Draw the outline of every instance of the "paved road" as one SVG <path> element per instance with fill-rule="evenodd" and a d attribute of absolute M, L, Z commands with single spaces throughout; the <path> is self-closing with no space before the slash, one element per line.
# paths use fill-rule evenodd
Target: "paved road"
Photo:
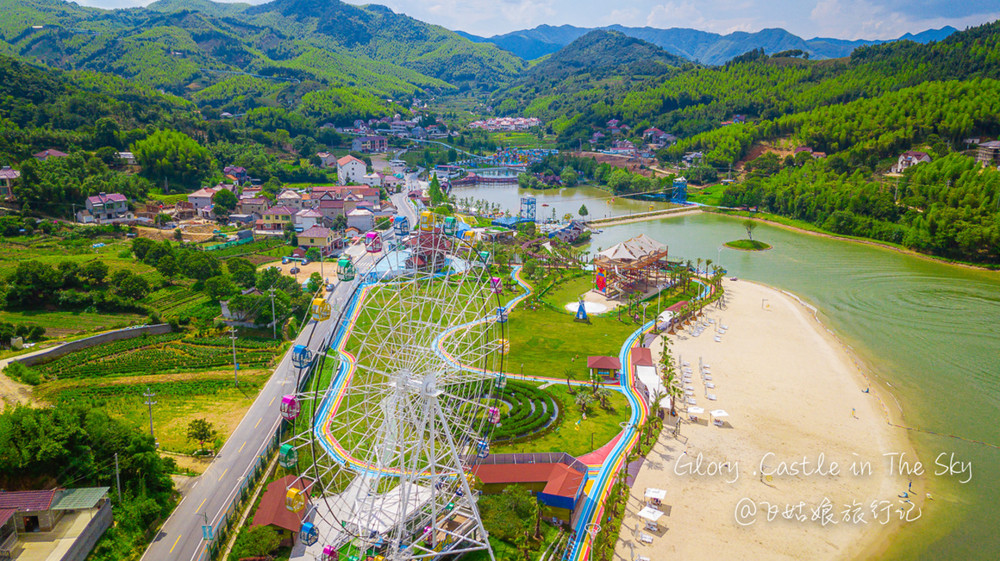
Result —
<path fill-rule="evenodd" d="M 210 466 L 197 480 L 158 533 L 140 561 L 198 561 L 204 553 L 206 542 L 202 538 L 202 526 L 208 522 L 215 528 L 232 501 L 257 458 L 268 445 L 281 422 L 279 408 L 281 395 L 294 393 L 297 370 L 291 362 L 291 349 L 283 358 L 241 422 Z M 315 352 L 324 346 L 336 321 L 336 314 L 324 322 L 309 322 L 294 344 L 306 344 Z M 371 264 L 371 258 L 359 244 L 347 249 L 362 270 Z M 327 299 L 345 303 L 354 283 L 338 284 Z M 417 215 L 403 193 L 402 199 L 396 206 L 415 223 Z"/>

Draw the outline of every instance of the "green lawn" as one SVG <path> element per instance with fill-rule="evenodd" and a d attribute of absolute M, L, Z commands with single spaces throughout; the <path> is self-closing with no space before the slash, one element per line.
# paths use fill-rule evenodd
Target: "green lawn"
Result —
<path fill-rule="evenodd" d="M 727 247 L 740 250 L 749 251 L 760 251 L 770 249 L 772 246 L 764 242 L 758 240 L 742 239 L 741 240 L 731 241 L 724 244 Z"/>
<path fill-rule="evenodd" d="M 613 391 L 609 400 L 610 411 L 603 410 L 596 401 L 588 407 L 587 419 L 583 419 L 579 407 L 574 403 L 575 395 L 569 394 L 566 384 L 562 383 L 544 388 L 558 401 L 563 413 L 563 419 L 561 425 L 551 432 L 533 440 L 507 445 L 497 445 L 490 448 L 492 453 L 566 452 L 575 456 L 583 455 L 607 443 L 622 430 L 619 423 L 627 420 L 630 410 L 624 394 Z M 574 392 L 590 391 L 589 387 L 575 387 Z M 590 445 L 593 434 L 593 447 Z"/>
<path fill-rule="evenodd" d="M 17 324 L 36 325 L 46 328 L 46 337 L 52 339 L 75 334 L 102 331 L 126 327 L 130 325 L 145 323 L 148 318 L 143 315 L 128 313 L 104 314 L 95 312 L 81 311 L 70 312 L 65 311 L 30 310 L 28 311 L 0 311 L 0 321 Z"/>
<path fill-rule="evenodd" d="M 495 132 L 488 135 L 493 142 L 505 147 L 545 148 L 556 148 L 555 137 L 546 135 L 539 139 L 535 133 L 527 132 Z"/>
<path fill-rule="evenodd" d="M 687 199 L 690 201 L 713 206 L 718 206 L 720 202 L 726 186 L 720 184 L 706 186 L 700 189 L 693 189 L 689 190 Z"/>

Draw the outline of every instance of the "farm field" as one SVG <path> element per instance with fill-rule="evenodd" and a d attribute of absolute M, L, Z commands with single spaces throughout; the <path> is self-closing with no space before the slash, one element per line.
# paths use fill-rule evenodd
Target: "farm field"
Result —
<path fill-rule="evenodd" d="M 270 375 L 272 366 L 287 345 L 264 339 L 240 338 L 236 340 L 237 359 L 240 366 L 240 385 L 236 386 L 233 379 L 231 342 L 228 337 L 193 337 L 179 332 L 113 342 L 78 351 L 44 364 L 35 365 L 29 370 L 42 376 L 42 383 L 35 387 L 34 394 L 39 400 L 54 404 L 84 403 L 99 407 L 140 427 L 148 428 L 148 412 L 143 394 L 148 390 L 156 394 L 153 415 L 154 432 L 163 450 L 189 454 L 197 449 L 197 443 L 188 441 L 186 435 L 188 423 L 194 419 L 205 419 L 214 425 L 221 443 L 231 434 Z"/>
<path fill-rule="evenodd" d="M 119 255 L 122 251 L 130 249 L 130 243 L 124 240 L 113 240 L 109 238 L 64 240 L 59 238 L 46 236 L 37 236 L 29 238 L 0 238 L 0 276 L 6 276 L 15 270 L 20 262 L 27 260 L 33 260 L 55 266 L 64 261 L 70 261 L 81 264 L 98 258 L 109 266 L 109 275 L 118 270 L 126 269 L 142 275 L 152 284 L 160 283 L 162 276 L 152 267 L 135 261 L 130 254 L 124 257 Z M 91 247 L 96 243 L 104 243 L 105 247 L 95 248 Z"/>
<path fill-rule="evenodd" d="M 556 147 L 555 136 L 545 135 L 540 140 L 536 134 L 529 132 L 496 132 L 489 134 L 490 139 L 497 144 L 504 147 L 543 148 L 547 149 Z"/>

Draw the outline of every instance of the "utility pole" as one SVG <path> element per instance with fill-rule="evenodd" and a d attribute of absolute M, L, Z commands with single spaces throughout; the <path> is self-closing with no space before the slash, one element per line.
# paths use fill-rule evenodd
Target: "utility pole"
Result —
<path fill-rule="evenodd" d="M 274 289 L 272 286 L 269 290 L 272 312 L 272 338 L 276 339 L 276 322 L 274 300 Z"/>
<path fill-rule="evenodd" d="M 119 500 L 121 500 L 122 495 L 120 481 L 120 473 L 118 459 L 118 453 L 116 452 L 114 456 L 115 458 L 116 480 L 116 484 L 118 496 Z"/>
<path fill-rule="evenodd" d="M 149 415 L 150 433 L 153 438 L 155 444 L 155 435 L 153 429 L 153 424 L 152 407 L 158 402 L 151 400 L 157 395 L 151 391 L 147 385 L 147 390 L 143 395 L 147 400 L 143 403 L 148 406 Z"/>
<path fill-rule="evenodd" d="M 231 340 L 232 346 L 234 373 L 234 379 L 236 387 L 239 383 L 238 378 L 238 370 L 239 366 L 237 362 L 237 359 L 235 346 L 235 342 L 237 338 L 235 326 L 231 326 L 230 338 Z"/>

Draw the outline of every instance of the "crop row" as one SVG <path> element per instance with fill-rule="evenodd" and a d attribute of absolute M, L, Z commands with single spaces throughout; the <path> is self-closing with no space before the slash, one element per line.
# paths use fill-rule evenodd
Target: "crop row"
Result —
<path fill-rule="evenodd" d="M 242 337 L 236 339 L 236 347 L 250 349 L 274 349 L 280 345 L 280 341 L 273 339 L 250 337 Z M 230 339 L 225 337 L 215 337 L 211 338 L 203 338 L 189 339 L 185 341 L 186 344 L 202 346 L 227 346 L 231 345 Z"/>
<path fill-rule="evenodd" d="M 545 427 L 556 413 L 557 409 L 554 399 L 548 393 L 529 385 L 510 382 L 501 394 L 501 400 L 511 404 L 511 410 L 509 415 L 501 420 L 501 424 L 493 430 L 492 435 L 493 440 L 506 440 L 526 435 Z"/>
<path fill-rule="evenodd" d="M 94 361 L 146 347 L 166 344 L 181 339 L 184 334 L 176 333 L 160 335 L 144 335 L 139 337 L 106 343 L 75 351 L 51 361 L 37 366 L 36 369 L 42 372 L 55 371 L 81 364 Z"/>
<path fill-rule="evenodd" d="M 185 370 L 189 371 L 225 367 L 232 365 L 232 350 L 227 338 L 224 344 L 212 346 L 175 337 L 164 341 L 153 341 L 141 346 L 118 345 L 132 341 L 123 341 L 100 346 L 110 348 L 94 350 L 88 354 L 82 355 L 75 353 L 36 368 L 48 378 L 68 379 L 72 378 L 143 374 L 154 374 L 166 371 Z M 262 346 L 256 341 L 249 341 L 250 347 L 237 346 L 236 359 L 242 368 L 267 366 L 273 360 L 277 346 Z"/>

